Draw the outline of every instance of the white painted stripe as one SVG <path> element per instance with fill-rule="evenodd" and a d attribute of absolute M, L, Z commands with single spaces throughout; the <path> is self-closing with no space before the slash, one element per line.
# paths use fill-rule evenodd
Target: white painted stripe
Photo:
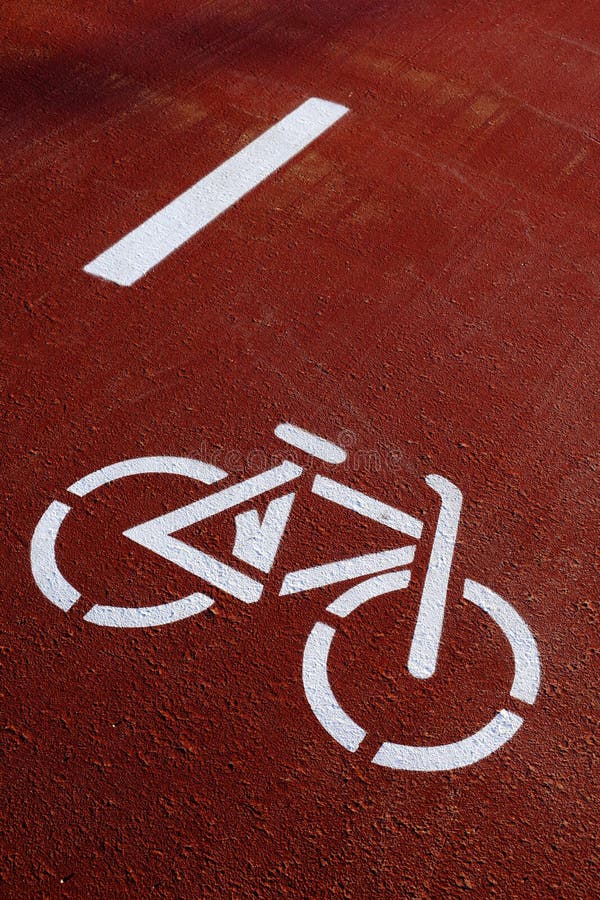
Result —
<path fill-rule="evenodd" d="M 309 454 L 326 462 L 334 464 L 343 463 L 347 457 L 346 451 L 337 445 L 314 434 L 288 423 L 282 423 L 275 428 L 275 435 L 281 440 Z"/>
<path fill-rule="evenodd" d="M 143 526 L 139 526 L 140 531 L 130 530 L 138 536 L 134 537 L 127 531 L 123 534 L 145 548 L 239 600 L 246 603 L 256 603 L 260 598 L 264 587 L 261 583 L 229 566 L 225 563 L 171 535 L 164 533 L 158 528 L 154 529 L 151 527 L 142 533 Z"/>
<path fill-rule="evenodd" d="M 295 493 L 290 493 L 274 499 L 268 506 L 261 521 L 257 509 L 251 509 L 235 516 L 235 537 L 233 549 L 234 556 L 265 573 L 270 572 L 283 537 L 295 497 Z"/>
<path fill-rule="evenodd" d="M 515 663 L 515 672 L 511 692 L 511 697 L 533 705 L 538 692 L 541 678 L 541 670 L 538 650 L 534 636 L 525 621 L 509 603 L 488 588 L 467 578 L 464 585 L 464 597 L 489 614 L 503 632 L 511 646 Z"/>
<path fill-rule="evenodd" d="M 358 491 L 318 474 L 315 478 L 312 490 L 315 494 L 379 523 L 418 539 L 421 537 L 422 523 L 418 520 L 393 507 L 376 500 Z"/>
<path fill-rule="evenodd" d="M 410 570 L 405 569 L 400 571 L 388 572 L 373 577 L 361 582 L 342 594 L 326 608 L 326 612 L 342 617 L 347 616 L 369 600 L 382 595 L 407 588 L 410 582 L 411 575 Z"/>
<path fill-rule="evenodd" d="M 199 613 L 209 608 L 215 601 L 203 594 L 198 592 L 178 600 L 155 606 L 137 608 L 96 605 L 84 616 L 84 620 L 102 626 L 128 628 L 134 628 L 160 626 L 173 623 Z"/>
<path fill-rule="evenodd" d="M 197 460 L 181 457 L 158 456 L 150 457 L 134 458 L 106 466 L 82 478 L 70 486 L 67 490 L 76 495 L 82 497 L 94 490 L 121 478 L 141 474 L 170 474 L 188 477 L 209 485 L 225 477 L 227 473 L 216 467 Z"/>
<path fill-rule="evenodd" d="M 400 548 L 374 553 L 332 562 L 326 564 L 292 572 L 286 575 L 280 592 L 280 596 L 306 591 L 347 580 L 410 564 L 414 558 L 415 546 L 411 545 Z"/>
<path fill-rule="evenodd" d="M 335 697 L 328 678 L 327 667 L 328 657 L 335 630 L 324 623 L 317 622 L 310 633 L 306 643 L 303 658 L 303 683 L 306 696 L 313 712 L 324 729 L 341 745 L 351 752 L 355 752 L 366 735 L 365 731 L 347 715 Z"/>
<path fill-rule="evenodd" d="M 423 590 L 420 606 L 409 654 L 408 667 L 410 674 L 419 679 L 428 679 L 435 672 L 442 632 L 450 572 L 462 505 L 462 493 L 452 482 L 438 475 L 431 475 L 426 477 L 426 483 L 440 495 L 442 502 Z"/>
<path fill-rule="evenodd" d="M 311 98 L 183 193 L 84 267 L 85 272 L 124 286 L 130 286 L 217 217 L 285 164 L 348 112 L 347 107 L 317 98 Z"/>
<path fill-rule="evenodd" d="M 127 530 L 123 534 L 146 549 L 157 554 L 245 603 L 254 603 L 260 599 L 263 588 L 262 584 L 198 549 L 171 535 L 176 532 L 284 484 L 298 477 L 303 470 L 288 460 L 278 466 L 196 501 Z"/>
<path fill-rule="evenodd" d="M 246 502 L 266 492 L 281 486 L 299 477 L 304 472 L 302 468 L 288 461 L 284 461 L 280 465 L 179 508 L 136 526 L 124 532 L 125 536 L 145 546 L 151 534 L 171 534 L 242 503 Z"/>
<path fill-rule="evenodd" d="M 60 571 L 56 559 L 56 540 L 61 526 L 71 507 L 57 501 L 53 501 L 38 522 L 32 537 L 30 553 L 31 568 L 34 579 L 39 589 L 51 602 L 64 611 L 68 611 L 80 597 L 80 593 L 66 580 Z"/>
<path fill-rule="evenodd" d="M 450 744 L 433 746 L 413 746 L 387 742 L 382 744 L 372 760 L 375 764 L 394 769 L 416 771 L 446 771 L 471 765 L 490 755 L 514 736 L 523 723 L 523 719 L 512 712 L 503 709 L 481 729 L 467 738 Z"/>

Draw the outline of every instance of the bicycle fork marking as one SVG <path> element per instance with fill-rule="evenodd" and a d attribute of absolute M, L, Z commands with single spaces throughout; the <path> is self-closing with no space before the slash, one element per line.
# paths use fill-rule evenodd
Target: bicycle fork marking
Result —
<path fill-rule="evenodd" d="M 263 583 L 173 536 L 175 532 L 253 499 L 292 484 L 304 471 L 290 461 L 124 531 L 126 537 L 241 601 L 254 604 L 262 597 Z M 441 506 L 407 664 L 410 674 L 423 680 L 434 675 L 442 633 L 449 578 L 462 504 L 462 494 L 454 484 L 439 475 L 429 475 L 425 483 L 440 495 Z M 286 573 L 280 591 L 280 597 L 362 578 L 327 607 L 328 614 L 344 618 L 374 597 L 408 588 L 415 543 Z M 522 717 L 503 708 L 481 730 L 458 742 L 436 746 L 415 746 L 383 741 L 371 761 L 379 766 L 416 771 L 438 771 L 467 766 L 491 754 L 509 740 L 523 724 Z M 324 622 L 317 622 L 307 638 L 301 675 L 307 700 L 316 718 L 331 737 L 351 753 L 357 750 L 367 733 L 341 707 L 328 680 L 328 657 L 337 630 Z M 510 604 L 486 587 L 468 579 L 464 581 L 463 597 L 489 615 L 506 637 L 513 653 L 515 669 L 511 697 L 533 705 L 540 685 L 540 666 L 536 642 L 527 624 Z M 261 519 L 256 508 L 236 514 L 232 555 L 266 575 L 272 568 L 292 510 L 296 492 L 288 491 L 270 501 Z M 31 568 L 40 591 L 59 608 L 67 612 L 81 596 L 62 574 L 56 560 L 55 545 L 61 525 L 70 511 L 69 505 L 54 501 L 39 520 L 31 541 Z M 199 461 L 177 457 L 146 457 L 109 465 L 75 482 L 67 490 L 80 498 L 122 477 L 159 472 L 184 476 L 210 486 L 226 477 L 225 471 Z M 205 594 L 198 592 L 171 602 L 138 608 L 94 605 L 83 619 L 100 626 L 135 628 L 168 624 L 206 610 L 215 602 Z M 322 475 L 316 475 L 311 492 L 325 500 L 419 541 L 423 523 L 406 513 Z M 277 426 L 276 435 L 291 445 L 332 465 L 345 461 L 346 452 L 330 442 L 287 423 Z"/>

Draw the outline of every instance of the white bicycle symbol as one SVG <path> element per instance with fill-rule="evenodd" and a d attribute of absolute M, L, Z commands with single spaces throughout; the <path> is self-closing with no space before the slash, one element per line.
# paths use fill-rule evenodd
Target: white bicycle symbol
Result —
<path fill-rule="evenodd" d="M 173 536 L 179 530 L 296 481 L 304 468 L 287 460 L 282 464 L 127 530 L 125 536 L 217 588 L 248 604 L 261 599 L 263 583 Z M 449 580 L 463 497 L 457 487 L 440 475 L 429 475 L 425 482 L 441 497 L 441 507 L 408 660 L 408 671 L 418 679 L 430 678 L 435 671 L 442 632 Z M 284 576 L 280 597 L 362 578 L 327 607 L 327 613 L 342 619 L 373 598 L 409 587 L 415 543 L 291 572 Z M 371 761 L 388 768 L 417 771 L 443 771 L 471 765 L 497 750 L 514 736 L 524 722 L 518 714 L 502 708 L 484 727 L 460 741 L 434 746 L 407 745 L 384 740 Z M 326 732 L 347 751 L 356 752 L 367 732 L 345 712 L 335 695 L 328 676 L 328 658 L 337 629 L 319 620 L 308 635 L 303 656 L 303 685 L 309 705 Z M 514 677 L 509 696 L 527 704 L 534 704 L 540 684 L 540 662 L 535 638 L 524 620 L 506 600 L 476 581 L 465 579 L 463 597 L 489 615 L 508 640 L 514 659 Z M 271 570 L 283 537 L 295 497 L 293 490 L 272 498 L 261 520 L 255 508 L 236 514 L 233 556 L 264 573 Z M 54 605 L 67 612 L 81 596 L 58 569 L 55 548 L 59 530 L 71 508 L 55 500 L 41 517 L 31 542 L 31 571 L 40 590 Z M 119 479 L 139 474 L 164 473 L 187 477 L 209 486 L 227 477 L 227 473 L 212 465 L 188 458 L 161 456 L 132 459 L 111 465 L 85 476 L 67 489 L 80 498 Z M 83 619 L 100 626 L 135 628 L 165 625 L 209 609 L 214 601 L 208 595 L 198 592 L 172 602 L 140 608 L 94 605 Z M 311 492 L 324 500 L 418 540 L 422 531 L 422 521 L 328 477 L 315 475 Z M 338 464 L 347 459 L 343 448 L 287 423 L 274 430 L 281 440 L 327 463 Z"/>

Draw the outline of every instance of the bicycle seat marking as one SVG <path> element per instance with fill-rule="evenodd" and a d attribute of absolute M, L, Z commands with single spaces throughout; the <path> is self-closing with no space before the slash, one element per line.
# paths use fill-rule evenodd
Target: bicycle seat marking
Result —
<path fill-rule="evenodd" d="M 295 498 L 294 483 L 304 474 L 304 468 L 290 460 L 124 531 L 124 536 L 243 603 L 256 603 L 262 598 L 263 586 L 259 573 L 269 574 L 285 535 Z M 278 595 L 287 596 L 336 584 L 355 582 L 326 607 L 327 614 L 343 619 L 374 598 L 407 589 L 411 580 L 410 568 L 424 523 L 407 513 L 319 473 L 312 480 L 311 491 L 316 497 L 388 528 L 397 535 L 398 547 L 339 560 L 286 573 Z M 442 636 L 450 575 L 463 498 L 458 488 L 440 475 L 430 475 L 424 480 L 442 501 L 407 663 L 408 672 L 419 680 L 434 676 Z M 503 707 L 478 731 L 456 742 L 434 746 L 382 742 L 371 762 L 392 769 L 416 771 L 442 771 L 468 766 L 490 755 L 512 738 L 523 724 L 523 717 Z M 328 661 L 337 628 L 318 620 L 308 635 L 303 656 L 302 681 L 309 706 L 324 730 L 347 751 L 356 752 L 367 732 L 347 714 L 335 696 L 328 674 Z M 540 685 L 540 664 L 536 641 L 527 624 L 511 604 L 482 584 L 466 578 L 462 597 L 486 613 L 507 638 L 514 659 L 514 677 L 509 697 L 529 705 L 534 704 Z M 54 500 L 40 518 L 31 540 L 31 570 L 39 590 L 57 607 L 67 613 L 82 596 L 61 572 L 56 559 L 56 543 L 61 527 L 72 507 Z M 207 463 L 183 457 L 155 456 L 127 460 L 106 466 L 76 481 L 67 491 L 80 498 L 123 478 L 160 473 L 188 478 L 210 487 L 227 478 L 227 472 Z M 84 615 L 84 621 L 103 627 L 136 628 L 163 626 L 203 612 L 215 603 L 209 595 L 199 591 L 173 601 L 144 607 L 95 605 Z M 231 555 L 257 571 L 255 578 L 173 536 L 184 528 L 264 495 L 274 495 L 261 518 L 256 508 L 235 514 L 235 537 Z M 295 448 L 332 466 L 347 460 L 344 448 L 286 422 L 276 427 L 275 436 Z"/>

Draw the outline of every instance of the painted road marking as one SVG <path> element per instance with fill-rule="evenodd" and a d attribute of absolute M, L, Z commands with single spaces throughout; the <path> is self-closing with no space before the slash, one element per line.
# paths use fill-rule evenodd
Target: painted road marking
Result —
<path fill-rule="evenodd" d="M 373 764 L 398 770 L 430 772 L 437 771 L 448 771 L 472 765 L 496 751 L 514 736 L 523 723 L 523 719 L 515 713 L 502 709 L 480 730 L 466 738 L 450 744 L 433 746 L 414 746 L 384 741 L 372 760 Z"/>
<path fill-rule="evenodd" d="M 50 601 L 66 612 L 79 600 L 81 595 L 66 579 L 59 570 L 56 558 L 56 542 L 60 528 L 72 507 L 54 500 L 42 516 L 36 527 L 32 537 L 30 555 L 32 573 L 37 586 Z"/>
<path fill-rule="evenodd" d="M 348 112 L 347 107 L 318 98 L 310 98 L 236 154 L 230 158 L 85 266 L 83 271 L 123 286 L 131 286 L 150 270 L 295 156 Z"/>
<path fill-rule="evenodd" d="M 281 596 L 312 590 L 333 584 L 361 577 L 397 567 L 409 565 L 414 560 L 415 548 L 413 544 L 403 547 L 364 555 L 341 560 L 293 572 L 286 575 L 280 592 Z"/>
<path fill-rule="evenodd" d="M 366 495 L 357 490 L 341 484 L 324 476 L 317 475 L 314 481 L 312 491 L 319 496 L 381 524 L 409 535 L 417 539 L 421 537 L 422 523 L 413 517 L 395 508 Z"/>
<path fill-rule="evenodd" d="M 435 671 L 442 632 L 448 586 L 451 567 L 462 505 L 462 495 L 459 489 L 445 478 L 437 475 L 431 475 L 426 477 L 426 483 L 441 496 L 442 502 L 423 590 L 422 597 L 408 661 L 409 672 L 415 677 L 425 679 L 431 677 Z"/>
<path fill-rule="evenodd" d="M 226 477 L 226 472 L 212 465 L 196 460 L 183 457 L 159 456 L 134 458 L 106 466 L 86 476 L 69 486 L 68 490 L 77 496 L 82 497 L 99 488 L 121 478 L 143 474 L 169 474 L 187 477 L 205 484 L 209 485 Z"/>
<path fill-rule="evenodd" d="M 302 475 L 304 469 L 287 459 L 279 465 L 126 530 L 123 535 L 209 584 L 248 604 L 260 600 L 265 584 L 173 536 L 186 527 L 279 490 Z M 462 505 L 462 493 L 451 481 L 438 475 L 428 475 L 425 482 L 442 498 L 408 662 L 409 674 L 425 679 L 434 673 L 442 634 L 449 579 Z M 357 581 L 327 606 L 326 613 L 343 620 L 365 604 L 384 595 L 403 592 L 410 586 L 414 544 L 318 565 L 284 574 L 280 597 L 345 581 Z M 444 771 L 471 765 L 495 752 L 515 735 L 524 722 L 520 715 L 502 708 L 485 726 L 461 740 L 435 746 L 382 741 L 371 762 L 397 770 Z M 328 673 L 330 651 L 338 630 L 330 624 L 316 621 L 308 635 L 303 655 L 302 678 L 307 702 L 324 730 L 347 751 L 356 752 L 367 732 L 347 714 L 337 698 Z M 526 622 L 511 604 L 483 585 L 466 578 L 461 596 L 487 614 L 506 637 L 514 662 L 514 677 L 509 696 L 526 704 L 534 704 L 540 687 L 541 670 L 536 641 Z M 271 570 L 286 530 L 296 494 L 288 491 L 271 499 L 261 516 L 257 508 L 244 509 L 236 515 L 233 557 L 266 574 Z M 41 517 L 31 541 L 31 567 L 36 584 L 50 601 L 66 612 L 81 598 L 79 592 L 61 575 L 56 556 L 57 535 L 71 508 L 55 500 Z M 225 471 L 198 460 L 165 456 L 130 459 L 101 468 L 71 485 L 70 493 L 81 497 L 118 479 L 143 474 L 166 474 L 189 477 L 209 486 L 226 477 Z M 215 601 L 200 591 L 170 602 L 139 607 L 94 605 L 83 620 L 103 627 L 144 628 L 168 625 L 206 611 Z M 318 474 L 312 483 L 312 493 L 326 501 L 419 539 L 423 523 L 392 506 Z M 290 443 L 335 456 L 330 443 L 288 424 L 278 426 L 275 433 Z"/>
<path fill-rule="evenodd" d="M 275 434 L 279 439 L 323 461 L 333 464 L 343 463 L 347 457 L 346 451 L 337 445 L 310 432 L 288 423 L 282 423 L 276 427 Z"/>
<path fill-rule="evenodd" d="M 206 595 L 196 592 L 184 598 L 155 606 L 150 606 L 138 608 L 96 605 L 84 616 L 84 620 L 95 624 L 111 627 L 131 628 L 154 627 L 173 623 L 204 611 L 212 606 L 214 601 Z"/>
<path fill-rule="evenodd" d="M 327 607 L 327 611 L 332 614 L 343 618 L 347 616 L 369 600 L 397 590 L 401 590 L 407 588 L 410 582 L 411 574 L 409 569 L 376 575 L 351 588 L 341 595 Z"/>
<path fill-rule="evenodd" d="M 289 493 L 275 499 L 270 502 L 261 520 L 258 512 L 255 508 L 239 514 L 235 518 L 235 537 L 233 551 L 234 556 L 265 573 L 270 573 L 286 527 L 295 497 L 295 493 Z"/>
<path fill-rule="evenodd" d="M 523 723 L 523 717 L 502 708 L 483 728 L 463 739 L 452 743 L 432 746 L 383 742 L 372 759 L 373 764 L 394 769 L 426 772 L 451 770 L 472 765 L 496 751 L 514 736 Z M 328 676 L 328 660 L 336 629 L 322 622 L 316 622 L 305 644 L 302 673 L 305 695 L 315 716 L 327 733 L 349 752 L 356 752 L 367 732 L 347 714 L 336 697 Z M 513 652 L 515 674 L 511 696 L 531 704 L 535 701 L 540 681 L 540 668 L 536 642 L 526 623 L 508 603 L 487 588 L 466 579 L 463 596 L 488 613 L 505 634 Z M 409 585 L 410 573 L 403 571 L 376 576 L 348 590 L 326 608 L 329 614 L 345 617 L 367 601 L 383 594 L 405 589 Z M 444 511 L 440 518 L 447 518 Z"/>
<path fill-rule="evenodd" d="M 503 632 L 510 644 L 515 663 L 514 678 L 510 693 L 511 697 L 533 705 L 539 689 L 541 677 L 541 669 L 537 645 L 532 633 L 525 621 L 509 603 L 488 588 L 467 578 L 464 584 L 463 594 L 466 599 L 487 613 Z"/>
<path fill-rule="evenodd" d="M 338 743 L 350 752 L 355 752 L 362 742 L 367 732 L 352 719 L 337 701 L 328 676 L 328 658 L 331 644 L 335 635 L 335 629 L 318 621 L 310 633 L 306 643 L 303 658 L 303 683 L 306 696 L 313 713 L 325 730 Z"/>
<path fill-rule="evenodd" d="M 262 583 L 242 573 L 198 549 L 173 536 L 173 533 L 261 495 L 266 492 L 282 486 L 299 477 L 303 471 L 301 467 L 287 461 L 274 468 L 125 531 L 124 536 L 200 578 L 215 587 L 247 603 L 257 602 L 261 598 L 263 587 Z M 285 505 L 277 510 L 273 521 L 268 521 L 265 533 L 260 528 L 253 534 L 259 543 L 265 542 L 264 553 L 256 552 L 261 556 L 272 554 L 274 560 L 290 509 Z M 246 544 L 242 535 L 242 548 Z M 273 538 L 276 543 L 273 549 Z"/>

